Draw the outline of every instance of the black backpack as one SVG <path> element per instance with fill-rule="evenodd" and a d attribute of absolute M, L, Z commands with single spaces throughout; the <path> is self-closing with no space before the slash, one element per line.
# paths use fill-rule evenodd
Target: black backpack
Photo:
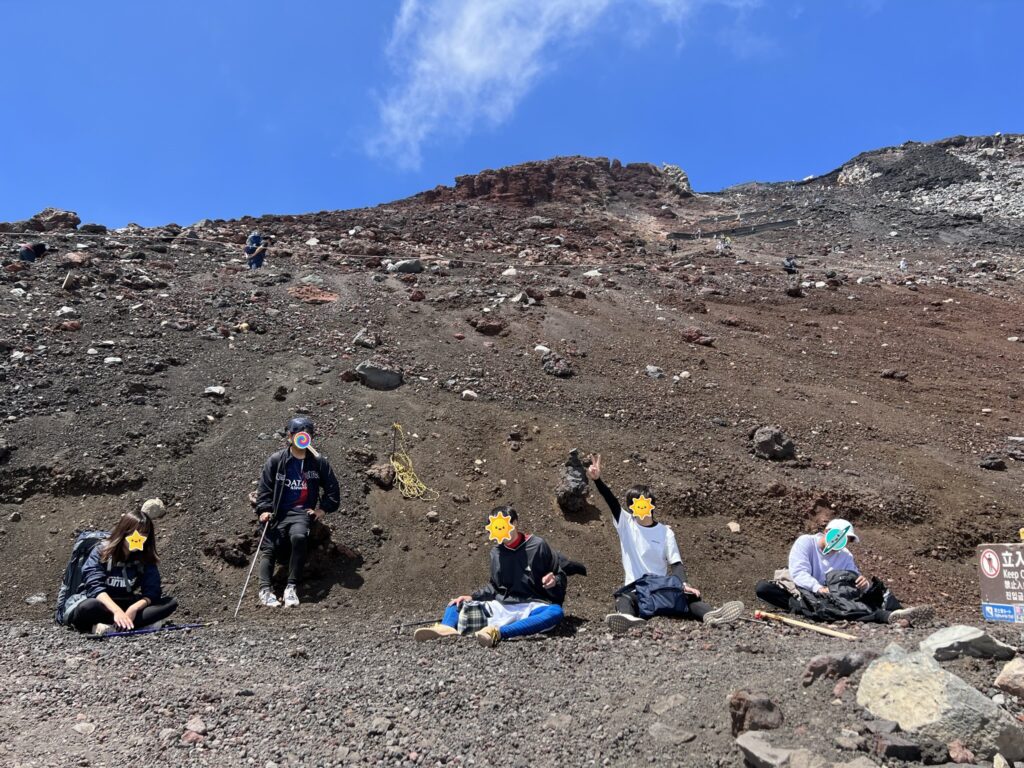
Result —
<path fill-rule="evenodd" d="M 657 616 L 685 616 L 689 611 L 689 603 L 684 593 L 682 583 L 678 577 L 673 575 L 661 576 L 646 574 L 633 583 L 637 601 L 640 618 L 648 619 Z"/>
<path fill-rule="evenodd" d="M 110 536 L 110 532 L 100 531 L 83 531 L 77 536 L 58 591 L 57 596 L 55 615 L 55 623 L 61 625 L 65 623 L 65 608 L 68 598 L 78 593 L 83 580 L 83 568 L 86 561 L 96 546 Z"/>

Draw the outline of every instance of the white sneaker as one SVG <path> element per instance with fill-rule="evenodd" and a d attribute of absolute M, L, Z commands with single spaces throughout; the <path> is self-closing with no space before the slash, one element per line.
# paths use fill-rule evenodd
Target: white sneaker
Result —
<path fill-rule="evenodd" d="M 621 634 L 626 632 L 633 627 L 644 624 L 645 620 L 639 617 L 623 613 L 613 613 L 606 616 L 605 620 L 611 632 L 617 634 Z"/>
<path fill-rule="evenodd" d="M 300 601 L 297 595 L 295 585 L 287 585 L 285 589 L 283 597 L 284 599 L 284 607 L 295 607 L 299 605 Z"/>
<path fill-rule="evenodd" d="M 109 634 L 117 631 L 117 627 L 115 625 L 103 623 L 96 623 L 92 629 L 92 634 L 100 636 Z"/>
<path fill-rule="evenodd" d="M 281 603 L 270 588 L 261 588 L 259 594 L 259 600 L 262 605 L 266 607 L 280 607 Z"/>

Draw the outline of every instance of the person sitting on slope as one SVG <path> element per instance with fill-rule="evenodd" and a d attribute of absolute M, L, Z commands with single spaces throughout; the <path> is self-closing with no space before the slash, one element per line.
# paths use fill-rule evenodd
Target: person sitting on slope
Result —
<path fill-rule="evenodd" d="M 288 580 L 283 594 L 285 607 L 297 607 L 300 603 L 297 592 L 306 560 L 310 529 L 313 520 L 319 521 L 325 513 L 334 513 L 340 507 L 340 488 L 334 472 L 326 458 L 311 449 L 310 442 L 315 432 L 314 422 L 307 416 L 296 416 L 289 421 L 286 428 L 287 446 L 267 458 L 262 472 L 256 502 L 256 509 L 260 523 L 267 526 L 261 549 L 259 602 L 265 607 L 277 607 L 281 605 L 271 586 L 275 561 L 290 549 Z"/>
<path fill-rule="evenodd" d="M 460 614 L 471 606 L 482 609 L 487 624 L 474 633 L 478 641 L 484 647 L 493 647 L 503 640 L 550 631 L 562 621 L 567 577 L 561 559 L 542 537 L 519 531 L 517 510 L 510 506 L 499 506 L 490 513 L 488 528 L 492 540 L 498 542 L 491 552 L 490 583 L 469 595 L 462 595 L 451 600 L 440 623 L 416 630 L 413 637 L 418 643 L 459 633 Z"/>
<path fill-rule="evenodd" d="M 823 533 L 799 535 L 789 551 L 788 570 L 777 571 L 773 581 L 761 580 L 755 585 L 755 593 L 759 599 L 776 607 L 792 611 L 806 617 L 823 621 L 852 621 L 894 623 L 900 620 L 924 622 L 932 618 L 935 609 L 927 605 L 904 608 L 878 578 L 869 579 L 861 574 L 848 548 L 848 543 L 859 541 L 852 524 L 843 519 L 833 519 L 826 526 Z"/>
<path fill-rule="evenodd" d="M 616 612 L 606 616 L 606 623 L 613 632 L 623 632 L 634 626 L 642 625 L 645 621 L 640 615 L 636 589 L 637 582 L 645 576 L 665 577 L 671 575 L 678 580 L 689 608 L 680 617 L 696 619 L 710 625 L 734 622 L 743 611 L 744 605 L 739 601 L 728 602 L 716 609 L 702 600 L 701 591 L 688 584 L 687 575 L 672 528 L 656 521 L 654 517 L 655 495 L 646 485 L 635 486 L 626 493 L 626 506 L 632 508 L 636 500 L 646 499 L 648 503 L 643 509 L 648 513 L 643 516 L 624 510 L 613 493 L 601 478 L 601 455 L 590 455 L 587 473 L 610 509 L 619 540 L 624 573 L 624 585 L 614 593 Z"/>
<path fill-rule="evenodd" d="M 109 536 L 95 545 L 83 564 L 81 585 L 77 594 L 69 597 L 66 604 L 65 622 L 79 631 L 102 635 L 120 630 L 127 631 L 160 624 L 177 609 L 175 598 L 163 596 L 159 571 L 155 529 L 152 519 L 144 512 L 130 512 L 124 514 Z"/>

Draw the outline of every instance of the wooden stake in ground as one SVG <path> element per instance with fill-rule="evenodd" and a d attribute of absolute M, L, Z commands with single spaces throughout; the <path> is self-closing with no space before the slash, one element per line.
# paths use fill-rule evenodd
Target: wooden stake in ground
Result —
<path fill-rule="evenodd" d="M 755 619 L 776 621 L 800 628 L 810 630 L 822 634 L 850 641 L 855 641 L 859 639 L 858 637 L 835 630 L 801 621 L 788 617 L 772 613 L 761 611 L 755 611 L 754 616 Z"/>

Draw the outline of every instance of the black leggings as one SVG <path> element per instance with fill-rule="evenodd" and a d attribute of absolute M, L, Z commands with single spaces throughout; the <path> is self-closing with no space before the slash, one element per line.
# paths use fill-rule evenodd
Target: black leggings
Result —
<path fill-rule="evenodd" d="M 633 616 L 639 616 L 639 610 L 635 591 L 630 590 L 615 594 L 615 607 L 617 612 Z M 705 614 L 713 610 L 711 606 L 695 595 L 686 592 L 689 608 L 689 612 L 681 617 L 702 621 Z"/>
<path fill-rule="evenodd" d="M 260 588 L 270 588 L 276 557 L 285 546 L 290 546 L 288 585 L 296 586 L 300 581 L 307 557 L 310 520 L 308 513 L 303 510 L 300 515 L 292 512 L 284 520 L 268 528 L 262 549 L 259 572 Z"/>
<path fill-rule="evenodd" d="M 113 613 L 97 599 L 89 598 L 76 605 L 67 622 L 80 632 L 91 632 L 94 625 L 98 623 L 113 624 Z M 172 614 L 178 606 L 174 597 L 163 597 L 139 611 L 133 622 L 136 629 L 144 627 L 166 618 Z M 111 599 L 124 610 L 140 600 L 138 595 Z"/>

